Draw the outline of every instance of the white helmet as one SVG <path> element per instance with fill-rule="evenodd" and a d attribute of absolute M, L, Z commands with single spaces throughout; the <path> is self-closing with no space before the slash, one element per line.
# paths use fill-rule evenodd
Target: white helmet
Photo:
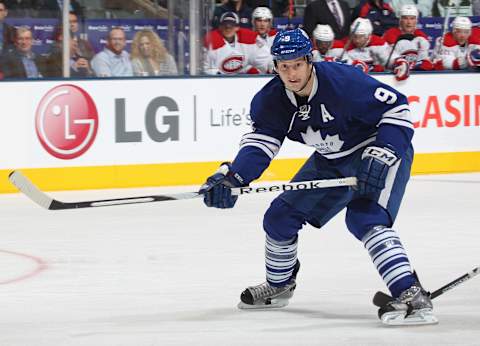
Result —
<path fill-rule="evenodd" d="M 273 17 L 271 10 L 267 7 L 256 7 L 252 14 L 252 20 L 259 19 L 266 19 L 272 21 Z"/>
<path fill-rule="evenodd" d="M 413 16 L 418 17 L 418 11 L 417 7 L 413 4 L 406 4 L 401 7 L 400 13 L 400 17 L 403 16 Z"/>
<path fill-rule="evenodd" d="M 331 25 L 327 25 L 317 24 L 313 32 L 314 39 L 321 41 L 328 42 L 333 41 L 334 37 L 334 35 L 333 31 L 330 26 Z"/>
<path fill-rule="evenodd" d="M 350 30 L 350 34 L 363 35 L 369 36 L 371 35 L 373 31 L 373 27 L 369 19 L 358 17 L 351 25 Z"/>
<path fill-rule="evenodd" d="M 458 29 L 471 30 L 472 26 L 472 24 L 469 18 L 468 17 L 464 17 L 458 16 L 460 17 L 456 17 L 452 23 L 452 29 Z"/>

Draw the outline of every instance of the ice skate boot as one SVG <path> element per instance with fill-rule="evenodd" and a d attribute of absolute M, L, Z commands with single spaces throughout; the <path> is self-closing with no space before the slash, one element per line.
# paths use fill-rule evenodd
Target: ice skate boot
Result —
<path fill-rule="evenodd" d="M 433 306 L 428 293 L 419 285 L 414 285 L 401 293 L 399 297 L 390 301 L 384 306 L 379 309 L 378 314 L 380 319 L 384 324 L 397 326 L 398 325 L 425 325 L 438 323 L 438 320 L 433 313 Z"/>
<path fill-rule="evenodd" d="M 251 286 L 247 288 L 242 292 L 240 297 L 241 301 L 238 305 L 238 309 L 263 309 L 280 308 L 288 305 L 289 300 L 293 295 L 296 285 L 296 276 L 300 267 L 300 263 L 298 260 L 289 283 L 279 287 L 272 286 L 267 282 L 255 286 Z"/>

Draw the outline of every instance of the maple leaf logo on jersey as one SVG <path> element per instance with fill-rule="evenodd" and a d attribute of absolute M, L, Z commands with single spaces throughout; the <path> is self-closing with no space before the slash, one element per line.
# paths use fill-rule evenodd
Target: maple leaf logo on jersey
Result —
<path fill-rule="evenodd" d="M 319 130 L 315 131 L 309 126 L 306 131 L 306 133 L 300 133 L 306 145 L 314 147 L 321 154 L 327 154 L 340 151 L 343 145 L 344 141 L 341 140 L 338 134 L 331 136 L 327 134 L 324 140 Z"/>

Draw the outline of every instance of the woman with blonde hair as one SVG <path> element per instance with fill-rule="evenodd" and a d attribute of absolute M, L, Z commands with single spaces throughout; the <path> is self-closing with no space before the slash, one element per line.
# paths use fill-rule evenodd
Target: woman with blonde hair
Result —
<path fill-rule="evenodd" d="M 177 75 L 178 73 L 176 64 L 172 56 L 169 54 L 162 41 L 156 33 L 150 30 L 142 30 L 136 33 L 132 42 L 131 55 L 131 60 L 135 76 L 150 76 L 173 75 Z"/>

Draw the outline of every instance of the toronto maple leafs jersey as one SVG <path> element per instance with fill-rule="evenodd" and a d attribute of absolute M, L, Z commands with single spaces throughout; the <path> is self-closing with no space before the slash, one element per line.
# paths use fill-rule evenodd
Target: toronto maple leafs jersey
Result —
<path fill-rule="evenodd" d="M 239 152 L 232 164 L 232 171 L 246 184 L 259 177 L 279 151 L 285 138 L 316 148 L 316 154 L 334 162 L 342 162 L 354 152 L 363 148 L 374 141 L 392 145 L 401 157 L 410 145 L 413 134 L 413 126 L 406 97 L 391 87 L 378 81 L 352 66 L 336 63 L 320 62 L 314 64 L 313 87 L 310 95 L 304 104 L 298 106 L 294 93 L 286 89 L 278 76 L 274 78 L 255 95 L 251 103 L 252 132 L 245 134 L 241 139 Z"/>

